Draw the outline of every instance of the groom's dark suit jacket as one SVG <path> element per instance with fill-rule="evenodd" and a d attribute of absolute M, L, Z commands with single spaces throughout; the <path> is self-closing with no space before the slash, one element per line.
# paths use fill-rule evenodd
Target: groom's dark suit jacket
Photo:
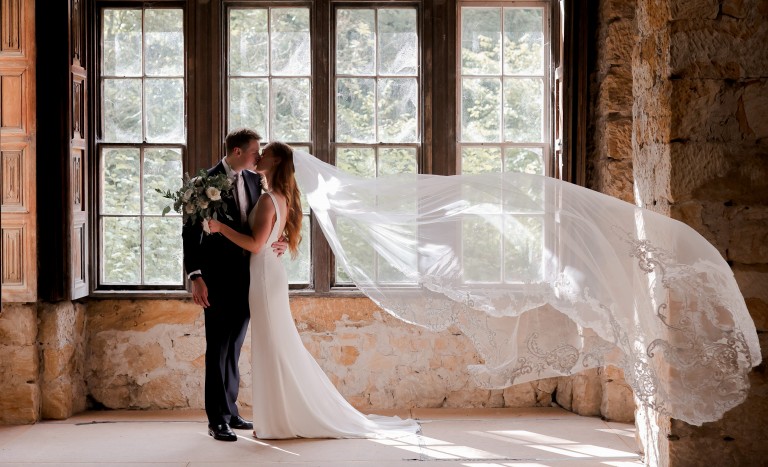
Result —
<path fill-rule="evenodd" d="M 247 292 L 249 285 L 249 253 L 219 234 L 205 235 L 199 222 L 193 225 L 185 225 L 182 232 L 185 270 L 189 273 L 197 270 L 201 271 L 209 292 L 209 302 L 227 302 L 229 297 L 236 294 L 247 300 Z M 248 214 L 260 196 L 261 190 L 260 175 L 244 170 L 241 173 L 244 181 L 247 201 L 246 214 Z M 227 213 L 234 219 L 230 220 L 221 214 L 217 219 L 242 233 L 251 234 L 247 223 L 241 223 L 238 209 L 233 197 L 225 198 Z M 220 161 L 216 166 L 208 170 L 208 175 L 215 175 L 227 172 Z"/>
<path fill-rule="evenodd" d="M 241 348 L 246 334 L 250 316 L 249 307 L 249 266 L 250 254 L 220 234 L 204 234 L 201 223 L 183 225 L 182 232 L 185 270 L 190 273 L 199 269 L 208 289 L 208 299 L 210 306 L 205 309 L 206 358 L 205 377 L 205 407 L 210 426 L 230 423 L 233 417 L 238 415 L 237 401 L 240 377 L 238 363 Z M 246 214 L 250 212 L 261 193 L 260 177 L 255 173 L 242 171 L 247 201 Z M 222 215 L 217 216 L 220 221 L 240 232 L 250 234 L 247 222 L 242 222 L 236 202 L 231 198 L 224 198 L 231 220 Z M 227 172 L 222 162 L 208 171 L 209 176 Z"/>

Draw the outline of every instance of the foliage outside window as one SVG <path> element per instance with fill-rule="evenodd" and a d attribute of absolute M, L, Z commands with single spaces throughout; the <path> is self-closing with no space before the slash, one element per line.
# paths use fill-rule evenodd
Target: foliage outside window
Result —
<path fill-rule="evenodd" d="M 168 203 L 154 189 L 175 190 L 182 181 L 182 157 L 186 144 L 183 10 L 171 8 L 106 8 L 101 10 L 100 108 L 102 136 L 97 148 L 99 164 L 99 284 L 106 287 L 145 286 L 182 287 L 183 279 L 180 216 L 173 214 L 162 216 L 162 210 Z"/>
<path fill-rule="evenodd" d="M 305 7 L 265 8 L 231 8 L 228 13 L 228 95 L 227 130 L 244 127 L 255 129 L 266 141 L 283 141 L 295 147 L 309 151 L 311 147 L 311 58 L 310 9 Z M 292 261 L 289 254 L 283 256 L 290 284 L 310 284 L 310 258 L 311 251 L 310 218 L 308 205 L 303 197 L 304 217 L 302 224 L 302 239 L 298 258 Z"/>
<path fill-rule="evenodd" d="M 498 4 L 478 6 L 463 6 L 460 10 L 460 45 L 459 68 L 460 84 L 459 147 L 461 172 L 465 174 L 514 171 L 547 175 L 550 151 L 549 112 L 549 61 L 545 38 L 549 37 L 546 3 L 536 6 L 515 7 Z M 465 280 L 470 282 L 513 283 L 540 270 L 544 248 L 543 218 L 539 215 L 524 217 L 499 214 L 500 218 L 490 222 L 486 219 L 465 220 L 462 225 L 463 251 Z M 505 238 L 493 224 L 504 226 Z"/>
<path fill-rule="evenodd" d="M 419 172 L 418 162 L 421 143 L 420 123 L 421 119 L 418 22 L 416 7 L 404 8 L 337 8 L 335 19 L 335 160 L 338 167 L 350 173 L 363 177 L 379 177 L 401 173 L 415 174 Z M 406 280 L 401 273 L 382 261 L 367 242 L 360 238 L 340 219 L 337 229 L 341 239 L 357 251 L 370 251 L 367 255 L 356 253 L 355 257 L 368 257 L 372 263 L 364 266 L 375 271 L 378 279 L 385 282 L 401 283 Z M 341 268 L 337 267 L 335 273 L 335 285 L 351 285 L 351 280 Z"/>

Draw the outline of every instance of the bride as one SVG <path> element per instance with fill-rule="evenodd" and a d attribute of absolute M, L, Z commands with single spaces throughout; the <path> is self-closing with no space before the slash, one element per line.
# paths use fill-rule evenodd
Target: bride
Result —
<path fill-rule="evenodd" d="M 417 432 L 421 429 L 415 421 L 360 413 L 343 398 L 304 346 L 292 319 L 289 303 L 287 274 L 281 261 L 269 246 L 285 233 L 292 256 L 296 256 L 300 240 L 302 213 L 299 190 L 296 184 L 293 151 L 288 145 L 273 141 L 265 147 L 254 170 L 262 176 L 265 191 L 247 218 L 253 232 L 251 236 L 239 233 L 215 220 L 210 221 L 211 233 L 219 232 L 232 242 L 251 252 L 249 301 L 251 316 L 252 347 L 253 409 L 254 436 L 260 439 L 393 437 Z"/>

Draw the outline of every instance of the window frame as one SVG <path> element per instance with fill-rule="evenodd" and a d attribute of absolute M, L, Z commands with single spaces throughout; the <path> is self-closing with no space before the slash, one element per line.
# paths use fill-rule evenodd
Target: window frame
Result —
<path fill-rule="evenodd" d="M 223 143 L 227 122 L 227 34 L 228 8 L 239 7 L 309 7 L 312 44 L 311 69 L 310 136 L 312 153 L 321 160 L 333 164 L 337 144 L 334 133 L 335 111 L 335 71 L 332 67 L 335 51 L 335 9 L 349 7 L 382 7 L 415 6 L 417 10 L 419 57 L 419 139 L 417 157 L 420 173 L 454 175 L 459 169 L 458 114 L 460 107 L 455 95 L 460 92 L 457 65 L 460 55 L 459 10 L 462 4 L 542 4 L 542 2 L 487 2 L 483 0 L 458 0 L 440 3 L 423 0 L 213 0 L 201 3 L 194 0 L 97 0 L 91 4 L 89 32 L 92 62 L 89 72 L 92 94 L 88 116 L 93 125 L 89 143 L 90 153 L 99 156 L 102 130 L 100 110 L 101 94 L 98 83 L 101 63 L 100 11 L 106 7 L 175 7 L 184 10 L 184 48 L 186 144 L 182 153 L 183 172 L 191 173 L 216 165 L 224 151 Z M 99 175 L 100 157 L 91 157 L 91 204 L 91 296 L 132 297 L 188 297 L 189 281 L 176 288 L 161 286 L 105 287 L 98 283 L 101 273 L 99 231 Z M 334 285 L 335 261 L 318 225 L 312 221 L 310 283 L 292 287 L 291 294 L 315 296 L 363 296 L 355 287 Z M 563 64 L 558 61 L 560 28 L 554 26 L 559 20 L 560 0 L 543 0 L 547 8 L 551 44 L 546 44 L 550 70 L 550 109 L 544 115 L 550 122 L 550 134 L 557 129 L 556 113 L 561 110 L 554 99 L 556 82 L 555 68 Z M 543 155 L 555 165 L 553 152 L 558 143 L 550 136 L 550 154 Z M 191 70 L 191 63 L 212 65 L 207 67 L 198 66 Z"/>
<path fill-rule="evenodd" d="M 189 58 L 190 42 L 188 27 L 190 18 L 188 4 L 190 0 L 170 0 L 142 1 L 121 0 L 117 1 L 101 0 L 94 3 L 92 31 L 93 45 L 92 61 L 90 69 L 92 98 L 91 118 L 93 131 L 89 145 L 93 154 L 91 176 L 92 197 L 91 248 L 91 296 L 112 295 L 145 296 L 187 294 L 188 282 L 185 278 L 181 284 L 118 284 L 102 283 L 103 260 L 102 221 L 105 216 L 101 213 L 103 187 L 101 183 L 103 171 L 102 151 L 106 148 L 136 148 L 142 156 L 147 148 L 181 148 L 182 172 L 187 172 L 189 153 L 189 116 L 193 111 L 189 96 L 190 62 Z M 151 143 L 144 140 L 140 143 L 110 142 L 104 141 L 104 117 L 101 104 L 103 96 L 102 75 L 103 54 L 102 47 L 102 27 L 105 9 L 135 9 L 143 12 L 149 9 L 180 9 L 182 13 L 182 28 L 184 39 L 183 74 L 184 115 L 185 143 Z M 146 137 L 146 120 L 145 103 L 142 90 L 142 137 Z M 143 252 L 144 238 L 144 228 L 140 233 L 142 250 L 141 257 L 141 277 L 143 278 L 144 256 Z M 142 74 L 140 78 L 142 82 L 146 79 L 144 57 L 142 53 Z M 140 171 L 139 176 L 143 175 L 143 156 L 139 160 Z M 137 217 L 144 219 L 143 206 Z M 142 49 L 146 40 L 142 27 Z"/>

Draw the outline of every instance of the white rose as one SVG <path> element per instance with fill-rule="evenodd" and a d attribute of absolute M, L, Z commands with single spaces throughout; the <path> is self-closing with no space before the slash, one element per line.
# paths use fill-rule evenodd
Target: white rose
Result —
<path fill-rule="evenodd" d="M 202 200 L 201 199 L 198 203 L 198 206 L 202 209 L 206 209 L 208 206 L 208 201 Z"/>
<path fill-rule="evenodd" d="M 191 189 L 187 189 L 184 193 L 182 197 L 183 201 L 189 201 L 193 194 L 193 190 Z"/>
<path fill-rule="evenodd" d="M 220 190 L 215 187 L 208 187 L 206 190 L 206 194 L 210 200 L 215 201 L 217 201 L 221 199 Z"/>
<path fill-rule="evenodd" d="M 195 206 L 192 204 L 186 204 L 184 208 L 186 213 L 191 214 L 193 214 L 195 211 Z"/>

